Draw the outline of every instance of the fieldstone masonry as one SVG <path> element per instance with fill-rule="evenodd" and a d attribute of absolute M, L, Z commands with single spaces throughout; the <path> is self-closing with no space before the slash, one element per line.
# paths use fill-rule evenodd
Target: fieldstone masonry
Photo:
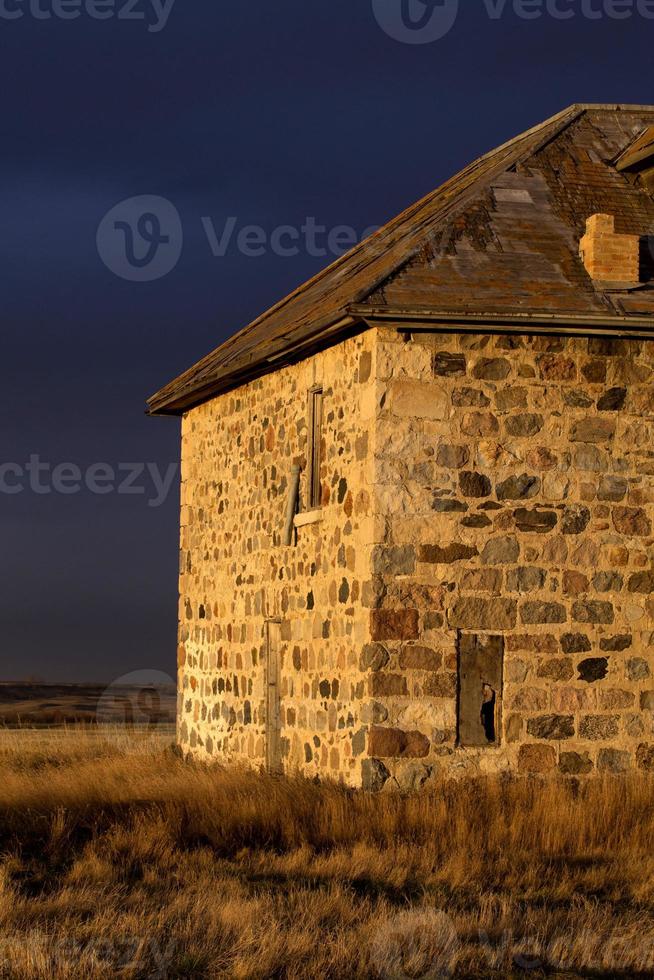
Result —
<path fill-rule="evenodd" d="M 354 786 L 412 789 L 439 775 L 502 771 L 575 775 L 654 769 L 654 342 L 574 337 L 399 332 L 392 327 L 371 329 L 290 367 L 284 367 L 189 411 L 183 418 L 179 666 L 179 742 L 197 757 L 263 764 L 266 756 L 266 622 L 280 623 L 280 716 L 284 769 L 341 778 Z M 498 729 L 494 743 L 467 748 L 459 744 L 458 674 L 461 638 L 490 635 L 503 647 L 503 689 L 496 692 Z M 322 509 L 300 517 L 292 546 L 281 545 L 292 465 L 301 464 L 301 510 L 307 497 L 308 390 L 323 384 Z"/>
<path fill-rule="evenodd" d="M 364 721 L 370 665 L 361 661 L 370 636 L 368 608 L 362 594 L 370 588 L 373 533 L 373 447 L 375 412 L 372 369 L 374 335 L 364 334 L 199 406 L 183 416 L 182 455 L 178 738 L 183 749 L 201 758 L 264 763 L 266 756 L 266 623 L 279 621 L 280 715 L 284 769 L 341 776 L 356 785 L 367 748 L 368 724 Z M 324 395 L 321 483 L 322 507 L 311 522 L 298 527 L 292 547 L 283 547 L 282 537 L 292 465 L 302 465 L 301 503 L 307 500 L 308 389 L 322 383 Z"/>

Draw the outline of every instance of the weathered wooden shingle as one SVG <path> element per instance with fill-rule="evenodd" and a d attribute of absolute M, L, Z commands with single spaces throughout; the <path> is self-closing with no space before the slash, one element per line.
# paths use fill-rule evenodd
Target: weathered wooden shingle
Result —
<path fill-rule="evenodd" d="M 151 398 L 148 403 L 151 414 L 179 414 L 204 400 L 302 356 L 338 337 L 385 317 L 396 322 L 462 318 L 514 322 L 528 318 L 557 325 L 565 333 L 566 319 L 577 332 L 590 322 L 597 329 L 623 329 L 654 330 L 654 291 L 646 286 L 635 292 L 606 292 L 590 279 L 577 253 L 587 218 L 594 213 L 615 214 L 617 232 L 654 237 L 654 197 L 632 172 L 617 170 L 616 163 L 654 123 L 654 107 L 616 106 L 574 106 L 484 156 L 410 208 L 250 324 Z"/>

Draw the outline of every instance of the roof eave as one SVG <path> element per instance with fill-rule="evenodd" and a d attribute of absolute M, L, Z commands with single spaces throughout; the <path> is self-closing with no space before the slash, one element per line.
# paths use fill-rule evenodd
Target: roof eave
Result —
<path fill-rule="evenodd" d="M 350 316 L 333 325 L 311 341 L 280 352 L 273 357 L 211 380 L 205 386 L 167 396 L 164 389 L 148 400 L 148 415 L 177 417 L 219 395 L 235 389 L 280 368 L 297 362 L 361 330 L 382 325 L 395 327 L 402 332 L 436 331 L 444 333 L 489 331 L 499 333 L 528 334 L 554 334 L 564 336 L 599 336 L 654 339 L 654 316 L 629 316 L 573 313 L 565 314 L 494 312 L 469 313 L 419 309 L 372 307 L 362 304 L 349 307 Z"/>
<path fill-rule="evenodd" d="M 187 411 L 210 400 L 218 395 L 234 389 L 285 366 L 291 365 L 365 329 L 366 325 L 361 318 L 349 314 L 326 326 L 317 334 L 303 342 L 290 346 L 285 346 L 271 356 L 262 361 L 255 361 L 242 368 L 225 372 L 198 388 L 191 386 L 185 391 L 176 388 L 178 378 L 147 400 L 148 408 L 146 414 L 150 416 L 181 416 Z"/>
<path fill-rule="evenodd" d="M 553 333 L 563 336 L 586 336 L 647 337 L 654 340 L 654 316 L 627 316 L 605 314 L 553 313 L 476 312 L 472 313 L 384 307 L 367 307 L 363 305 L 350 306 L 350 313 L 361 317 L 369 327 L 384 325 L 397 325 L 397 329 L 406 332 L 416 332 L 428 330 L 442 332 L 478 332 L 483 328 L 492 328 L 493 332 L 508 333 Z"/>

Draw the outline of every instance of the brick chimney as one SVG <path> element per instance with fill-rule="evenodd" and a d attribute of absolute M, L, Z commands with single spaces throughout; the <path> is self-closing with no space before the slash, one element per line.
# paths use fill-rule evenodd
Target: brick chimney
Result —
<path fill-rule="evenodd" d="M 587 219 L 586 233 L 580 243 L 580 255 L 587 271 L 593 280 L 606 283 L 633 284 L 640 282 L 640 238 L 636 235 L 615 234 L 615 219 L 614 215 L 595 214 Z"/>

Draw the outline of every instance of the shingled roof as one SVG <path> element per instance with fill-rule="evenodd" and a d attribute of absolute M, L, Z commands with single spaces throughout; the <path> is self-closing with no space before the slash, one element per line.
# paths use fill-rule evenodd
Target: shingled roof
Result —
<path fill-rule="evenodd" d="M 654 287 L 645 282 L 636 290 L 612 291 L 591 280 L 579 257 L 579 242 L 590 214 L 615 214 L 617 232 L 654 238 L 654 197 L 634 174 L 615 165 L 654 123 L 654 106 L 576 105 L 485 155 L 410 208 L 251 323 L 152 397 L 148 403 L 149 413 L 177 415 L 215 395 L 300 358 L 343 336 L 379 322 L 392 322 L 405 328 L 474 329 L 609 333 L 635 336 L 654 332 Z"/>

